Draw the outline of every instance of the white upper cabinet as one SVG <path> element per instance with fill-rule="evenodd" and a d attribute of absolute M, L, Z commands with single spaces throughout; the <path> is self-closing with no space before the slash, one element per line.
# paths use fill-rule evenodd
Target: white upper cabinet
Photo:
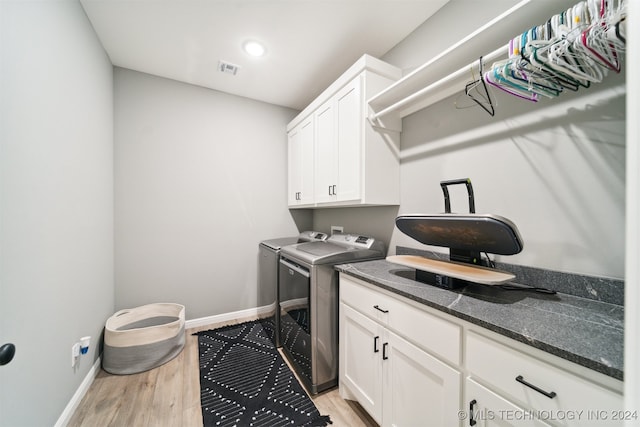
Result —
<path fill-rule="evenodd" d="M 399 121 L 384 123 L 388 127 L 383 132 L 368 121 L 367 98 L 388 86 L 400 77 L 400 70 L 365 54 L 361 59 L 338 79 L 289 124 L 289 207 L 320 207 L 374 205 L 399 205 Z M 313 150 L 310 154 L 305 151 L 305 159 L 294 158 L 294 154 L 300 154 L 290 146 L 297 141 L 294 132 L 298 131 L 301 124 L 311 120 L 314 127 L 312 142 Z M 313 200 L 304 197 L 302 203 L 296 187 L 301 175 L 309 172 L 300 170 L 301 164 L 313 164 Z"/>
<path fill-rule="evenodd" d="M 317 203 L 352 201 L 358 202 L 361 197 L 360 175 L 361 167 L 361 153 L 360 122 L 362 117 L 361 90 L 361 77 L 356 77 L 333 98 L 321 106 L 315 114 L 316 119 L 315 158 L 315 198 Z"/>
<path fill-rule="evenodd" d="M 334 155 L 334 162 L 337 166 L 337 174 L 333 177 L 336 187 L 334 193 L 339 201 L 356 201 L 360 199 L 362 194 L 361 181 L 361 169 L 362 165 L 361 158 L 363 154 L 363 138 L 361 132 L 364 114 L 364 104 L 360 101 L 362 97 L 361 85 L 366 77 L 362 76 L 355 79 L 337 94 L 335 102 L 336 108 L 336 132 L 337 150 Z"/>
<path fill-rule="evenodd" d="M 337 139 L 335 136 L 335 107 L 333 99 L 324 104 L 314 113 L 317 126 L 315 137 L 315 158 L 310 159 L 314 164 L 316 169 L 315 178 L 315 201 L 318 203 L 330 202 L 335 200 L 334 192 L 335 178 L 337 171 L 335 167 L 335 154 L 337 147 Z"/>
<path fill-rule="evenodd" d="M 288 133 L 288 166 L 289 170 L 288 187 L 288 205 L 301 207 L 314 204 L 314 187 L 313 180 L 314 166 L 313 162 L 314 140 L 314 125 L 313 116 L 303 121 Z"/>

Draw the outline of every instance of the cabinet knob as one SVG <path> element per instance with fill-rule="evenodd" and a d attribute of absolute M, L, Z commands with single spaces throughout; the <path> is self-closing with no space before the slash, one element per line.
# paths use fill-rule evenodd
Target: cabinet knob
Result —
<path fill-rule="evenodd" d="M 11 343 L 5 343 L 7 344 L 3 344 L 0 348 L 0 366 L 3 365 L 10 363 L 13 358 L 15 354 L 15 345 Z"/>
<path fill-rule="evenodd" d="M 382 352 L 382 358 L 383 360 L 387 360 L 389 357 L 387 355 L 386 350 L 387 352 L 388 343 L 384 343 L 383 345 Z"/>
<path fill-rule="evenodd" d="M 380 337 L 379 336 L 375 336 L 374 339 L 374 353 L 375 353 L 379 352 L 378 345 L 378 341 Z"/>

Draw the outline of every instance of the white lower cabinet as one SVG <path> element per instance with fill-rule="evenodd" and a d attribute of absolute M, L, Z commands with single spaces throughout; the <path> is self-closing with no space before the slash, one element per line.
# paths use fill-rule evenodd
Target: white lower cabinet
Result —
<path fill-rule="evenodd" d="M 445 427 L 458 426 L 460 422 L 458 412 L 460 406 L 461 384 L 461 375 L 459 371 L 450 367 L 392 332 L 387 332 L 382 350 L 383 378 L 383 426 L 440 426 Z"/>
<path fill-rule="evenodd" d="M 499 394 L 523 408 L 520 412 L 507 413 L 503 416 L 541 420 L 551 425 L 566 427 L 599 426 L 621 426 L 624 417 L 622 395 L 582 377 L 571 373 L 559 366 L 552 365 L 478 333 L 469 330 L 466 336 L 467 368 L 471 377 L 475 380 L 484 384 Z M 475 381 L 467 381 L 466 403 L 475 399 L 481 401 L 469 391 L 469 383 L 475 384 Z M 546 424 L 504 424 L 507 425 L 545 425 Z"/>
<path fill-rule="evenodd" d="M 461 413 L 460 418 L 466 420 L 465 426 L 488 427 L 512 427 L 548 427 L 549 425 L 539 419 L 541 417 L 534 417 L 534 413 L 526 411 L 512 402 L 504 398 L 479 384 L 473 380 L 468 378 L 465 383 L 467 409 L 467 413 Z"/>
<path fill-rule="evenodd" d="M 387 328 L 377 321 L 352 308 L 344 298 L 340 305 L 340 384 L 343 397 L 357 400 L 366 411 L 382 426 L 416 426 L 451 427 L 460 425 L 459 413 L 461 390 L 461 373 Z M 341 288 L 360 285 L 341 280 Z M 377 307 L 383 307 L 385 302 L 381 302 Z"/>
<path fill-rule="evenodd" d="M 340 365 L 339 363 L 341 385 L 347 386 L 352 395 L 377 423 L 382 424 L 382 389 L 381 340 L 384 329 L 377 323 L 342 303 L 340 307 Z"/>
<path fill-rule="evenodd" d="M 358 279 L 340 273 L 340 393 L 343 398 L 355 400 L 382 426 L 477 427 L 546 427 L 621 426 L 624 419 L 637 419 L 638 414 L 623 412 L 622 382 L 494 333 L 485 329 L 390 293 Z"/>

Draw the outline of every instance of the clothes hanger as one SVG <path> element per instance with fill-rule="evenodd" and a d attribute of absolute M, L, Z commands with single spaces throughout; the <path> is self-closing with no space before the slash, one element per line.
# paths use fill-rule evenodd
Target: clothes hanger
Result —
<path fill-rule="evenodd" d="M 501 80 L 500 76 L 496 72 L 496 64 L 493 65 L 490 71 L 485 72 L 484 77 L 486 83 L 499 89 L 510 94 L 529 101 L 536 102 L 538 101 L 538 95 L 535 93 L 531 93 L 524 89 L 524 90 L 512 85 L 505 81 Z"/>
<path fill-rule="evenodd" d="M 518 91 L 525 92 L 529 92 L 528 88 L 520 81 L 511 78 L 508 70 L 509 60 L 494 63 L 492 69 L 493 73 L 492 77 L 494 81 L 500 84 L 508 86 Z"/>
<path fill-rule="evenodd" d="M 480 78 L 467 84 L 465 87 L 465 95 L 472 99 L 477 104 L 493 117 L 495 114 L 494 104 L 492 100 L 486 83 L 483 76 L 484 75 L 482 56 L 479 59 L 479 72 Z"/>
<path fill-rule="evenodd" d="M 552 98 L 557 97 L 563 89 L 557 78 L 534 67 L 529 67 L 530 63 L 525 54 L 525 50 L 528 45 L 527 39 L 535 40 L 540 37 L 546 37 L 545 26 L 538 26 L 532 28 L 517 38 L 512 39 L 510 43 L 511 58 L 508 60 L 494 63 L 492 68 L 493 74 L 489 75 L 490 83 L 499 86 L 507 92 L 531 101 L 537 101 L 538 95 Z"/>
<path fill-rule="evenodd" d="M 485 106 L 490 109 L 488 105 L 493 105 L 489 96 L 482 94 L 482 91 L 477 88 L 481 84 L 480 79 L 476 78 L 473 66 L 470 66 L 469 72 L 471 76 L 471 80 L 466 84 L 464 89 L 458 96 L 453 103 L 457 110 L 463 110 L 467 108 L 477 107 L 479 102 L 483 109 Z M 468 100 L 471 102 L 464 102 L 464 100 Z"/>
<path fill-rule="evenodd" d="M 624 52 L 626 49 L 626 18 L 627 12 L 626 8 L 627 2 L 620 0 L 616 7 L 612 6 L 608 9 L 609 13 L 607 17 L 608 27 L 606 31 L 607 39 L 615 44 L 616 49 L 620 52 Z"/>
<path fill-rule="evenodd" d="M 528 43 L 526 49 L 522 52 L 530 51 L 529 61 L 537 69 L 555 77 L 559 83 L 563 85 L 563 87 L 576 91 L 581 86 L 588 87 L 588 83 L 581 80 L 575 76 L 568 73 L 562 68 L 555 66 L 548 57 L 550 47 L 558 40 L 555 38 L 549 41 L 532 41 Z"/>
<path fill-rule="evenodd" d="M 568 89 L 574 91 L 578 91 L 579 85 L 576 80 L 558 72 L 550 67 L 544 62 L 539 60 L 538 55 L 538 48 L 546 49 L 555 39 L 555 35 L 553 29 L 556 25 L 556 21 L 559 21 L 559 17 L 557 14 L 547 22 L 547 28 L 545 36 L 543 40 L 539 40 L 534 43 L 528 42 L 520 51 L 520 59 L 519 66 L 520 68 L 547 80 L 549 84 L 564 89 Z M 521 44 L 522 37 L 518 37 L 519 41 L 518 43 Z"/>
<path fill-rule="evenodd" d="M 615 30 L 614 32 L 615 38 L 611 37 L 609 38 L 615 42 L 616 38 L 619 43 L 620 43 L 619 48 L 624 51 L 626 48 L 626 24 L 627 6 L 627 2 L 623 0 L 619 0 L 618 4 L 614 11 L 612 12 L 612 16 L 609 18 L 611 22 L 615 22 Z"/>
<path fill-rule="evenodd" d="M 615 24 L 615 34 L 618 39 L 623 43 L 626 44 L 626 22 L 624 17 L 620 21 Z"/>
<path fill-rule="evenodd" d="M 603 77 L 589 68 L 589 64 L 584 64 L 581 57 L 575 55 L 571 45 L 573 38 L 577 36 L 576 28 L 582 27 L 585 23 L 589 22 L 589 17 L 585 12 L 585 8 L 581 3 L 560 14 L 553 16 L 550 21 L 550 32 L 549 44 L 546 50 L 536 52 L 534 59 L 538 65 L 542 64 L 546 64 L 546 70 L 554 74 L 569 77 L 571 90 L 578 90 L 576 84 L 583 87 L 589 87 L 592 81 L 600 81 Z M 539 54 L 543 57 L 542 61 L 539 60 Z"/>
<path fill-rule="evenodd" d="M 557 29 L 558 35 L 553 43 L 549 45 L 547 49 L 542 52 L 547 55 L 541 60 L 550 68 L 556 72 L 568 76 L 579 85 L 583 87 L 588 88 L 591 82 L 601 82 L 604 76 L 600 67 L 587 56 L 586 58 L 581 52 L 581 49 L 576 49 L 574 39 L 580 35 L 579 29 L 572 29 L 562 24 Z M 537 54 L 534 59 L 538 60 Z"/>
<path fill-rule="evenodd" d="M 609 70 L 620 71 L 621 67 L 620 57 L 626 48 L 626 10 L 627 0 L 584 0 L 552 17 L 543 24 L 531 28 L 520 35 L 508 40 L 508 60 L 495 62 L 489 71 L 483 72 L 480 62 L 480 79 L 468 83 L 464 93 L 490 113 L 489 105 L 494 106 L 487 90 L 487 84 L 510 94 L 536 103 L 540 96 L 556 97 L 566 89 L 576 91 L 581 87 L 588 88 L 593 83 L 601 82 Z M 477 90 L 475 99 L 470 93 Z"/>
<path fill-rule="evenodd" d="M 550 47 L 548 58 L 550 67 L 573 78 L 583 87 L 588 88 L 591 82 L 601 82 L 605 75 L 602 68 L 588 56 L 583 55 L 580 49 L 575 49 L 575 42 L 568 37 L 562 40 Z"/>
<path fill-rule="evenodd" d="M 517 61 L 512 61 L 510 65 L 511 69 L 511 75 L 514 79 L 526 82 L 530 91 L 536 92 L 541 95 L 549 97 L 556 97 L 562 92 L 563 87 L 553 75 L 545 72 L 540 72 L 533 67 L 527 67 L 531 63 L 526 60 L 525 53 L 525 49 L 523 49 L 520 57 L 521 59 Z M 524 33 L 521 37 L 522 43 L 526 48 L 528 38 L 533 41 L 539 39 L 546 40 L 547 36 L 545 29 L 546 25 L 532 28 L 528 33 Z"/>
<path fill-rule="evenodd" d="M 598 18 L 586 29 L 580 35 L 578 46 L 583 47 L 583 52 L 605 67 L 619 73 L 621 69 L 621 65 L 618 53 L 613 43 L 607 40 L 606 31 L 608 27 L 607 20 L 607 4 L 606 0 L 601 0 Z"/>
<path fill-rule="evenodd" d="M 555 85 L 553 81 L 548 80 L 546 76 L 540 73 L 530 72 L 526 69 L 520 66 L 521 61 L 517 58 L 507 60 L 503 65 L 494 64 L 498 66 L 496 70 L 501 79 L 517 89 L 538 94 L 549 98 L 557 97 L 562 90 L 562 87 Z"/>
<path fill-rule="evenodd" d="M 537 73 L 533 72 L 533 73 L 528 72 L 525 68 L 520 66 L 522 64 L 513 62 L 507 66 L 510 70 L 511 79 L 522 82 L 527 85 L 528 90 L 550 98 L 559 96 L 563 90 L 562 86 L 555 83 L 554 79 L 550 79 L 547 74 Z"/>
<path fill-rule="evenodd" d="M 598 63 L 609 69 L 610 69 L 616 72 L 621 72 L 621 64 L 619 60 L 619 55 L 613 43 L 607 40 L 606 31 L 606 27 L 598 26 L 594 26 L 589 29 L 584 31 L 581 35 L 579 40 L 581 47 L 583 47 L 585 53 L 591 57 Z"/>

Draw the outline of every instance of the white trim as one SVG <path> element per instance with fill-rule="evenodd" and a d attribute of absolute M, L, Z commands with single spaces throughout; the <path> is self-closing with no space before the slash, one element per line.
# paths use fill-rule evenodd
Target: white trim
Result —
<path fill-rule="evenodd" d="M 305 297 L 301 298 L 300 298 L 283 301 L 280 302 L 280 306 L 284 309 L 286 310 L 298 308 L 303 307 L 305 307 L 309 305 L 309 298 Z"/>
<path fill-rule="evenodd" d="M 90 387 L 101 368 L 101 357 L 98 357 L 65 408 L 54 426 L 57 427 L 63 427 L 67 425 L 71 419 L 80 403 Z"/>
<path fill-rule="evenodd" d="M 231 312 L 199 318 L 188 320 L 185 323 L 185 328 L 192 328 L 239 319 L 250 317 L 254 317 L 259 318 L 273 310 L 274 309 L 273 304 L 270 305 Z"/>
<path fill-rule="evenodd" d="M 640 79 L 638 75 L 640 68 L 640 55 L 638 55 L 638 48 L 640 41 L 640 6 L 637 1 L 628 1 L 627 47 L 626 68 L 627 95 L 626 100 L 626 238 L 625 285 L 625 323 L 624 327 L 625 339 L 624 347 L 625 409 L 632 411 L 640 411 L 640 371 L 637 361 L 640 356 L 640 340 L 637 336 L 640 332 L 640 290 L 638 286 L 640 282 L 640 267 L 637 260 L 640 255 L 640 199 L 638 195 L 640 191 L 640 173 L 638 169 L 640 162 L 640 150 L 637 145 L 640 137 L 640 124 L 637 119 L 640 108 L 640 102 L 637 97 L 640 86 Z M 627 419 L 624 425 L 628 427 L 640 426 L 640 419 Z"/>

